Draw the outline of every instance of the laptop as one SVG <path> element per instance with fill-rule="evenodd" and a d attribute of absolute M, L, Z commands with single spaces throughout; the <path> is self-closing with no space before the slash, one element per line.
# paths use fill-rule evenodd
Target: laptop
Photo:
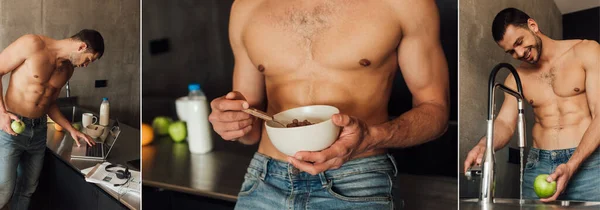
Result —
<path fill-rule="evenodd" d="M 100 138 L 92 139 L 97 143 L 91 147 L 86 143 L 82 143 L 80 147 L 77 147 L 77 144 L 74 143 L 73 145 L 71 157 L 73 159 L 81 159 L 102 160 L 106 160 L 106 159 L 113 147 L 121 132 L 118 119 L 112 123 L 112 125 L 105 127 L 110 129 L 104 142 Z"/>

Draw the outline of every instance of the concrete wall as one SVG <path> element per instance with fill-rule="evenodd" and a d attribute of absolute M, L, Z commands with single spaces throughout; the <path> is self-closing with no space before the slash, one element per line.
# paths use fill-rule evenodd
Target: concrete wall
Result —
<path fill-rule="evenodd" d="M 142 92 L 144 112 L 142 122 L 150 122 L 155 115 L 175 115 L 174 99 L 188 94 L 187 84 L 193 82 L 200 83 L 207 96 L 210 100 L 225 94 L 232 89 L 233 58 L 228 39 L 228 27 L 230 7 L 234 0 L 177 1 L 145 0 L 143 6 L 143 35 L 142 39 L 143 73 L 142 78 L 144 82 Z M 169 51 L 159 54 L 150 55 L 150 42 L 158 39 L 168 39 Z"/>
<path fill-rule="evenodd" d="M 554 39 L 562 39 L 562 26 L 561 13 L 552 0 L 534 0 L 528 1 L 512 0 L 479 1 L 473 0 L 460 0 L 460 30 L 460 38 L 459 59 L 460 73 L 459 82 L 460 86 L 459 109 L 459 128 L 460 149 L 459 156 L 461 173 L 463 167 L 463 163 L 467 154 L 486 132 L 487 95 L 487 82 L 491 70 L 497 63 L 508 62 L 517 67 L 519 63 L 498 47 L 491 35 L 491 24 L 496 14 L 503 9 L 509 7 L 514 7 L 524 11 L 537 21 L 544 34 Z M 508 148 L 496 152 L 497 170 L 496 197 L 519 197 L 519 165 L 507 163 L 508 159 Z M 531 107 L 528 105 L 526 109 L 528 130 L 528 145 L 532 145 L 531 140 L 531 130 L 534 120 Z M 503 101 L 503 94 L 497 94 L 496 101 L 496 107 L 500 107 Z M 496 80 L 502 82 L 508 73 L 500 73 Z M 465 175 L 461 174 L 461 197 L 465 183 L 462 179 Z M 509 145 L 517 149 L 514 137 Z M 479 187 L 474 184 L 468 187 Z"/>
<path fill-rule="evenodd" d="M 57 39 L 67 38 L 85 28 L 97 29 L 105 38 L 105 52 L 103 57 L 86 68 L 77 68 L 71 79 L 71 95 L 79 97 L 79 104 L 85 108 L 98 112 L 102 97 L 108 97 L 111 103 L 111 118 L 118 117 L 121 122 L 139 128 L 140 110 L 139 96 L 140 86 L 139 58 L 140 16 L 140 2 L 136 0 L 106 0 L 100 1 L 92 0 L 0 0 L 0 51 L 22 35 L 27 33 L 42 34 Z M 107 80 L 107 88 L 94 88 L 94 80 Z M 6 91 L 9 76 L 2 78 L 4 91 Z M 61 97 L 65 96 L 65 88 L 62 89 Z"/>

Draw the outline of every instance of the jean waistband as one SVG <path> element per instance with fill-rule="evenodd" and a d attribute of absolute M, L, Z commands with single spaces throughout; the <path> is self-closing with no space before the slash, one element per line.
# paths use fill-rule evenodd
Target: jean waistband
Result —
<path fill-rule="evenodd" d="M 305 172 L 301 172 L 290 163 L 281 161 L 259 153 L 257 151 L 252 159 L 248 168 L 248 172 L 253 174 L 264 180 L 266 174 L 284 178 L 289 178 L 293 176 L 293 179 L 298 180 L 304 180 L 334 178 L 355 174 L 379 171 L 392 171 L 395 177 L 397 174 L 397 167 L 394 158 L 389 154 L 385 154 L 351 160 L 345 163 L 339 169 L 331 169 L 314 176 Z"/>
<path fill-rule="evenodd" d="M 31 118 L 25 117 L 15 113 L 11 112 L 9 112 L 16 116 L 26 125 L 34 127 L 38 125 L 46 124 L 47 122 L 47 116 L 45 115 L 42 116 L 37 118 Z"/>
<path fill-rule="evenodd" d="M 531 157 L 532 156 L 535 158 L 552 160 L 561 159 L 566 159 L 568 160 L 572 156 L 576 149 L 577 148 L 573 148 L 554 150 L 546 150 L 534 148 L 531 148 L 530 152 L 529 152 Z M 597 148 L 589 157 L 600 156 L 600 148 Z"/>

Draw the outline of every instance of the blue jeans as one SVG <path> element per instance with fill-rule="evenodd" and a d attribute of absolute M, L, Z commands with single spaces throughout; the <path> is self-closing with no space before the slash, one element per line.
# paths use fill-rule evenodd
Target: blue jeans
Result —
<path fill-rule="evenodd" d="M 596 149 L 582 164 L 576 172 L 571 178 L 567 185 L 566 189 L 558 198 L 558 200 L 596 201 L 600 201 L 600 149 Z M 532 148 L 529 153 L 524 171 L 523 190 L 523 197 L 530 199 L 539 199 L 533 189 L 533 183 L 537 175 L 542 174 L 552 174 L 559 165 L 567 162 L 574 153 L 575 148 L 558 150 L 543 150 Z"/>
<path fill-rule="evenodd" d="M 352 160 L 346 163 L 338 169 L 328 170 L 314 176 L 305 172 L 301 172 L 291 164 L 270 158 L 257 152 L 249 166 L 236 203 L 235 209 L 342 209 L 394 209 L 392 187 L 397 171 L 393 157 L 389 155 L 380 155 Z"/>
<path fill-rule="evenodd" d="M 20 134 L 13 136 L 3 131 L 0 131 L 0 208 L 6 205 L 10 199 L 11 202 L 11 209 L 22 210 L 28 209 L 30 198 L 36 189 L 38 184 L 38 180 L 43 164 L 44 154 L 46 146 L 47 131 L 46 116 L 36 119 L 31 119 L 20 117 L 26 126 L 25 130 Z"/>

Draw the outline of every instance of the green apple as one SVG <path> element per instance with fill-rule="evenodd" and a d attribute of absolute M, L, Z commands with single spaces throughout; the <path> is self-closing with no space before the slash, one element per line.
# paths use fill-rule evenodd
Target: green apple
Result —
<path fill-rule="evenodd" d="M 73 123 L 72 126 L 73 128 L 79 131 L 81 130 L 82 126 L 80 123 Z"/>
<path fill-rule="evenodd" d="M 169 117 L 163 116 L 159 116 L 155 118 L 154 119 L 152 125 L 153 128 L 156 134 L 157 133 L 159 135 L 167 135 L 169 132 L 169 127 L 173 120 Z"/>
<path fill-rule="evenodd" d="M 556 181 L 554 181 L 550 183 L 546 181 L 546 180 L 549 175 L 547 174 L 540 174 L 535 178 L 534 183 L 534 190 L 538 197 L 543 198 L 547 198 L 553 196 L 556 191 Z"/>
<path fill-rule="evenodd" d="M 22 133 L 25 129 L 25 125 L 22 121 L 18 120 L 16 120 L 11 123 L 11 128 L 14 132 L 18 134 Z"/>
<path fill-rule="evenodd" d="M 168 131 L 170 136 L 175 142 L 179 142 L 183 141 L 186 137 L 187 135 L 187 131 L 186 124 L 182 121 L 178 121 L 173 123 L 169 126 L 169 127 Z"/>

